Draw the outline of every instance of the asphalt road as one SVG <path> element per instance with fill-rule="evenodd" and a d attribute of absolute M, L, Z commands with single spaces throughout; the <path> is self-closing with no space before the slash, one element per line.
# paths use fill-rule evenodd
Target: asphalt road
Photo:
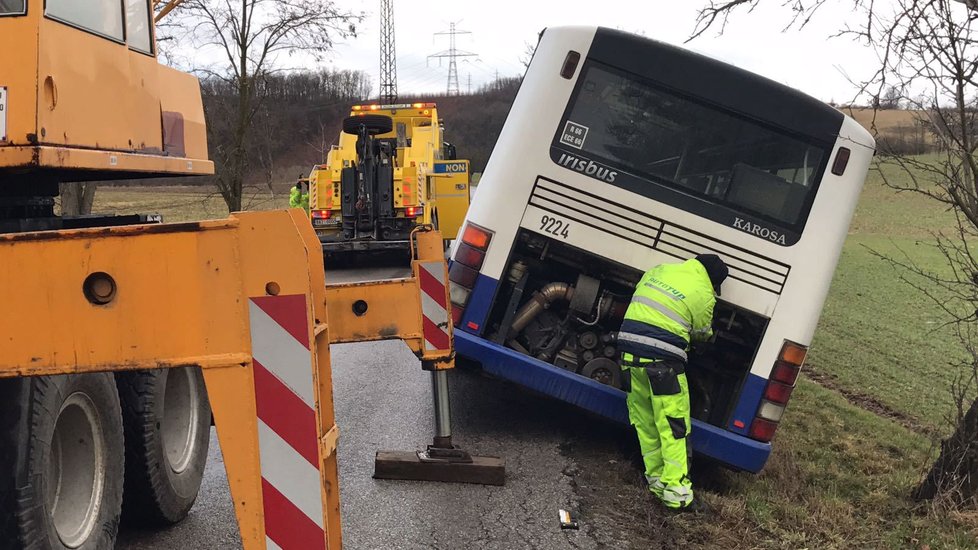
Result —
<path fill-rule="evenodd" d="M 536 549 L 654 547 L 661 534 L 648 512 L 652 504 L 640 484 L 637 450 L 625 430 L 548 399 L 541 398 L 475 372 L 459 369 L 450 373 L 455 443 L 475 454 L 505 457 L 508 473 L 505 487 L 372 480 L 374 452 L 379 449 L 414 450 L 429 444 L 433 429 L 430 376 L 400 340 L 388 342 L 338 345 L 332 348 L 336 414 L 340 432 L 339 459 L 344 547 L 352 549 Z M 118 549 L 238 548 L 236 525 L 216 435 L 211 436 L 211 451 L 199 500 L 185 522 L 164 531 L 146 532 L 123 527 Z M 581 530 L 560 530 L 557 519 L 560 507 L 580 514 Z"/>

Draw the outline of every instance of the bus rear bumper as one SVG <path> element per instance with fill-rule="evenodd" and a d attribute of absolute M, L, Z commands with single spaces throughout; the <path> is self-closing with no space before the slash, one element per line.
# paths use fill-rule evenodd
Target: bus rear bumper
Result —
<path fill-rule="evenodd" d="M 457 354 L 478 361 L 486 373 L 514 382 L 519 385 L 580 407 L 590 412 L 623 424 L 628 424 L 628 415 L 625 403 L 625 393 L 590 379 L 519 353 L 461 330 L 455 330 L 454 335 Z M 693 448 L 695 452 L 715 460 L 733 469 L 758 473 L 763 467 L 771 453 L 771 446 L 694 419 L 692 433 Z"/>

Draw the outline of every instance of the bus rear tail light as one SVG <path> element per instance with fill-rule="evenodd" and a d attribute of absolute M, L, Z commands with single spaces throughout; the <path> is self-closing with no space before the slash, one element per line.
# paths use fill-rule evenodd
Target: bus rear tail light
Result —
<path fill-rule="evenodd" d="M 457 246 L 449 273 L 452 314 L 455 325 L 459 324 L 470 294 L 475 285 L 481 268 L 484 262 L 487 249 L 492 237 L 492 232 L 472 224 L 467 224 L 462 232 L 462 242 Z"/>
<path fill-rule="evenodd" d="M 768 421 L 757 417 L 752 424 L 749 432 L 749 436 L 754 439 L 765 442 L 769 442 L 773 438 L 779 423 Z"/>
<path fill-rule="evenodd" d="M 785 340 L 780 355 L 773 368 L 763 394 L 763 398 L 748 433 L 751 438 L 768 443 L 773 438 L 793 389 L 802 365 L 807 353 L 807 347 Z"/>
<path fill-rule="evenodd" d="M 464 312 L 464 308 L 455 304 L 452 304 L 452 318 L 455 326 L 457 326 L 461 319 Z"/>
<path fill-rule="evenodd" d="M 783 405 L 786 404 L 794 387 L 771 379 L 768 383 L 764 393 L 764 398 L 772 402 Z"/>
<path fill-rule="evenodd" d="M 777 361 L 771 375 L 771 379 L 782 383 L 786 385 L 793 386 L 800 371 L 799 366 L 789 364 L 782 361 Z"/>
<path fill-rule="evenodd" d="M 472 224 L 467 224 L 462 234 L 462 242 L 482 251 L 487 250 L 492 237 L 492 232 Z"/>
<path fill-rule="evenodd" d="M 464 243 L 460 243 L 457 248 L 454 257 L 454 261 L 476 269 L 481 268 L 485 255 L 485 251 L 477 249 Z"/>
<path fill-rule="evenodd" d="M 478 276 L 478 270 L 469 267 L 460 263 L 456 260 L 452 265 L 449 273 L 450 281 L 468 289 L 473 289 Z"/>
<path fill-rule="evenodd" d="M 804 362 L 807 352 L 807 347 L 786 340 L 783 346 L 779 359 L 786 363 L 794 366 L 800 369 Z"/>
<path fill-rule="evenodd" d="M 464 307 L 468 300 L 471 289 L 466 288 L 455 282 L 450 282 L 450 298 L 453 305 Z"/>
<path fill-rule="evenodd" d="M 784 412 L 784 405 L 776 404 L 765 400 L 762 401 L 757 414 L 758 418 L 772 422 L 780 422 Z"/>

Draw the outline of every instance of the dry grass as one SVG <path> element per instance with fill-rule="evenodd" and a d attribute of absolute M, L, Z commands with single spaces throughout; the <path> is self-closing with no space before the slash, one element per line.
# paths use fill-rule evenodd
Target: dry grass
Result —
<path fill-rule="evenodd" d="M 126 213 L 161 214 L 165 222 L 180 222 L 222 218 L 229 214 L 224 201 L 215 189 L 204 187 L 160 187 L 156 186 L 138 187 L 111 187 L 105 186 L 97 191 L 93 212 L 101 214 Z M 243 203 L 246 210 L 262 210 L 288 207 L 288 187 L 282 189 L 277 188 L 272 192 L 266 189 L 252 190 L 245 195 Z"/>
<path fill-rule="evenodd" d="M 852 117 L 875 136 L 879 145 L 886 144 L 893 146 L 916 144 L 925 148 L 931 148 L 937 143 L 934 135 L 921 126 L 921 119 L 926 115 L 923 111 L 893 109 L 876 111 L 869 108 L 843 108 L 842 111 Z M 910 154 L 920 152 L 926 149 L 916 149 L 912 150 L 898 150 L 893 152 Z"/>
<path fill-rule="evenodd" d="M 853 118 L 866 129 L 871 130 L 875 127 L 880 131 L 884 131 L 899 127 L 909 127 L 914 125 L 916 121 L 921 115 L 921 111 L 895 109 L 874 111 L 872 108 L 850 108 L 840 109 L 845 113 Z"/>

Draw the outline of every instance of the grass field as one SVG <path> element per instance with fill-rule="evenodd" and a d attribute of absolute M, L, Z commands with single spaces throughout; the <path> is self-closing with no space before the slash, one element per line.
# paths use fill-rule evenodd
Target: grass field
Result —
<path fill-rule="evenodd" d="M 955 374 L 949 363 L 963 354 L 948 330 L 940 328 L 944 322 L 938 307 L 900 279 L 900 271 L 873 253 L 907 259 L 941 273 L 944 257 L 931 246 L 933 231 L 950 228 L 954 222 L 952 215 L 918 194 L 896 193 L 883 185 L 880 173 L 872 172 L 865 185 L 804 372 L 775 441 L 775 451 L 765 471 L 755 478 L 738 474 L 725 476 L 715 500 L 724 510 L 710 526 L 716 542 L 732 530 L 738 527 L 752 546 L 774 548 L 978 548 L 978 514 L 935 515 L 928 507 L 914 504 L 908 496 L 935 454 L 934 437 L 947 432 L 946 416 L 951 410 L 950 384 Z"/>
<path fill-rule="evenodd" d="M 917 195 L 897 194 L 883 186 L 879 174 L 870 173 L 806 367 L 811 376 L 801 378 L 777 437 L 771 461 L 760 476 L 712 470 L 696 482 L 717 513 L 709 518 L 667 518 L 678 545 L 702 548 L 978 548 L 978 514 L 939 516 L 908 498 L 933 456 L 935 435 L 947 431 L 943 419 L 950 406 L 949 384 L 954 374 L 948 363 L 960 353 L 953 339 L 940 327 L 942 319 L 936 306 L 900 280 L 898 271 L 872 253 L 907 256 L 940 271 L 943 258 L 927 245 L 932 231 L 952 226 L 950 215 Z M 159 212 L 170 222 L 226 215 L 221 197 L 190 188 L 99 189 L 96 211 Z M 287 193 L 259 194 L 246 201 L 253 208 L 286 207 Z M 640 492 L 623 498 L 641 498 Z"/>
<path fill-rule="evenodd" d="M 189 187 L 102 187 L 97 192 L 93 212 L 98 213 L 136 213 L 161 214 L 165 222 L 180 222 L 227 217 L 228 211 L 225 204 L 219 193 L 214 188 Z M 274 195 L 267 190 L 252 192 L 245 196 L 243 202 L 246 210 L 257 210 L 288 207 L 288 188 L 282 191 L 276 190 Z"/>
<path fill-rule="evenodd" d="M 872 396 L 888 407 L 931 428 L 942 427 L 950 405 L 949 385 L 956 371 L 949 364 L 963 355 L 949 330 L 942 328 L 945 319 L 934 303 L 900 279 L 900 271 L 872 253 L 876 252 L 894 258 L 907 259 L 937 272 L 946 272 L 943 255 L 931 245 L 933 231 L 951 229 L 954 223 L 952 214 L 933 202 L 912 193 L 896 193 L 882 184 L 879 174 L 873 172 L 866 184 L 833 284 L 809 358 L 809 366 L 814 372 L 827 374 L 849 389 Z"/>

